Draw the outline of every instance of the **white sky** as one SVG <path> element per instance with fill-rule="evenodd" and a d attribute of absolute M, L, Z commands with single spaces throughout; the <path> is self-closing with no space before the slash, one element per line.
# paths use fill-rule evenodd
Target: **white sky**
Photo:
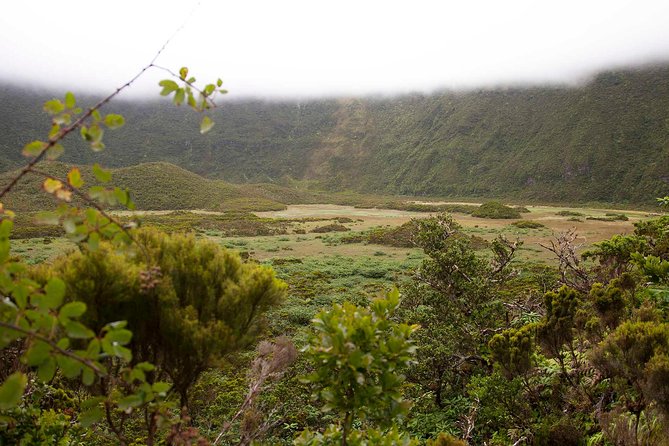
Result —
<path fill-rule="evenodd" d="M 174 70 L 186 64 L 200 80 L 223 79 L 232 96 L 289 97 L 298 96 L 386 94 L 523 83 L 571 83 L 604 68 L 669 59 L 669 1 L 587 0 L 402 1 L 342 0 L 208 0 L 194 1 L 115 0 L 108 2 L 99 1 L 5 0 L 0 11 L 0 78 L 24 85 L 47 85 L 76 92 L 95 90 L 105 92 L 123 83 L 149 62 L 168 37 L 186 21 L 185 26 L 174 38 L 157 62 Z M 132 95 L 159 91 L 155 81 L 166 76 L 154 72 L 132 88 Z"/>

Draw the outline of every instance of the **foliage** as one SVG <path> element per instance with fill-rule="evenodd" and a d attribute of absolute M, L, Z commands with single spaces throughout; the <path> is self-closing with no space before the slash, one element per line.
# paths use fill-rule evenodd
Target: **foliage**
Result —
<path fill-rule="evenodd" d="M 104 418 L 107 427 L 121 445 L 129 444 L 125 423 L 141 414 L 144 421 L 143 441 L 153 445 L 159 428 L 165 421 L 170 425 L 174 407 L 166 398 L 172 384 L 154 379 L 155 365 L 134 358 L 127 346 L 134 335 L 125 328 L 126 321 L 98 321 L 95 332 L 79 321 L 87 309 L 86 303 L 74 300 L 65 303 L 66 285 L 60 277 L 48 277 L 41 284 L 28 275 L 26 265 L 9 257 L 13 213 L 0 204 L 0 292 L 4 297 L 0 311 L 0 348 L 10 347 L 27 367 L 5 376 L 0 388 L 0 410 L 6 412 L 22 404 L 28 381 L 25 371 L 34 370 L 39 381 L 51 381 L 59 375 L 80 382 L 86 387 L 77 416 L 79 425 L 88 427 Z M 107 187 L 112 175 L 96 163 L 91 170 L 97 184 L 84 188 L 86 183 L 79 168 L 73 167 L 61 176 L 40 169 L 44 160 L 56 160 L 65 152 L 61 142 L 76 131 L 93 152 L 103 151 L 105 129 L 117 129 L 125 124 L 124 116 L 112 113 L 103 116 L 100 110 L 112 99 L 129 86 L 148 69 L 157 67 L 154 63 L 162 48 L 150 63 L 129 81 L 112 93 L 85 110 L 78 105 L 74 94 L 67 92 L 62 100 L 54 98 L 44 103 L 43 109 L 50 117 L 51 125 L 47 138 L 34 140 L 25 145 L 22 153 L 28 160 L 23 168 L 12 175 L 0 193 L 3 200 L 27 174 L 41 177 L 41 189 L 59 203 L 55 211 L 42 213 L 40 219 L 51 224 L 60 224 L 70 239 L 83 245 L 89 252 L 95 252 L 104 238 L 116 247 L 137 243 L 129 227 L 121 224 L 105 210 L 105 206 L 119 205 L 132 210 L 135 206 L 127 190 L 117 187 Z M 189 106 L 201 111 L 208 109 L 216 86 L 208 84 L 203 91 L 194 86 L 195 78 L 186 78 L 188 69 L 183 67 L 178 75 L 186 86 L 182 88 L 171 80 L 161 81 L 168 93 L 166 85 L 175 85 L 175 103 L 179 105 L 181 96 L 187 94 Z M 160 268 L 151 265 L 139 273 L 142 291 L 154 290 L 159 282 Z M 49 441 L 44 430 L 37 426 L 21 438 L 22 443 L 37 440 Z M 67 418 L 56 416 L 57 421 L 50 420 L 50 412 L 41 412 L 38 417 L 56 426 L 66 422 Z M 214 123 L 206 116 L 200 128 L 204 134 Z M 18 416 L 35 411 L 35 407 L 28 403 L 27 407 L 18 409 Z M 68 440 L 64 430 L 61 436 L 50 439 L 60 443 Z M 150 260 L 145 247 L 138 245 L 146 261 Z M 13 423 L 10 413 L 2 421 Z M 200 93 L 199 99 L 195 99 L 193 89 Z"/>
<path fill-rule="evenodd" d="M 510 379 L 516 376 L 525 374 L 533 367 L 533 360 L 536 326 L 533 324 L 528 324 L 518 329 L 514 328 L 508 329 L 498 334 L 494 335 L 488 343 L 493 360 L 502 367 L 505 375 Z"/>
<path fill-rule="evenodd" d="M 330 224 L 317 227 L 311 230 L 312 233 L 319 233 L 340 232 L 344 232 L 349 231 L 351 230 L 347 227 L 341 224 L 333 223 L 334 224 Z"/>
<path fill-rule="evenodd" d="M 316 369 L 308 376 L 304 379 L 319 388 L 315 395 L 323 404 L 323 410 L 337 412 L 341 421 L 340 428 L 329 428 L 324 437 L 341 436 L 341 444 L 345 445 L 350 435 L 352 444 L 356 435 L 351 433 L 354 421 L 363 421 L 387 427 L 397 419 L 405 415 L 410 404 L 402 398 L 401 388 L 404 378 L 401 371 L 410 363 L 414 349 L 410 336 L 418 327 L 394 322 L 390 318 L 399 305 L 399 292 L 396 288 L 383 299 L 374 300 L 367 309 L 346 302 L 342 305 L 337 304 L 330 310 L 319 313 L 313 320 L 315 333 L 305 351 Z M 303 433 L 303 444 L 320 444 L 307 439 L 314 434 Z M 364 436 L 372 436 L 370 431 Z"/>
<path fill-rule="evenodd" d="M 555 213 L 559 216 L 578 217 L 582 217 L 585 215 L 584 214 L 580 212 L 565 210 L 563 210 Z"/>
<path fill-rule="evenodd" d="M 462 390 L 471 376 L 490 367 L 483 354 L 490 336 L 490 330 L 497 326 L 503 316 L 502 307 L 499 293 L 512 272 L 510 265 L 517 245 L 502 239 L 495 240 L 491 245 L 492 257 L 474 252 L 469 238 L 460 236 L 460 226 L 448 215 L 441 214 L 433 218 L 417 221 L 418 231 L 414 238 L 417 245 L 422 248 L 428 257 L 416 272 L 412 283 L 407 286 L 401 314 L 405 320 L 422 325 L 416 336 L 419 347 L 417 364 L 411 368 L 410 379 L 421 384 L 434 396 L 435 404 L 440 408 L 445 406 L 444 397 L 449 388 L 454 394 Z"/>
<path fill-rule="evenodd" d="M 294 442 L 295 446 L 336 446 L 340 445 L 361 446 L 418 446 L 418 441 L 411 439 L 408 434 L 400 432 L 396 427 L 386 430 L 381 431 L 376 429 L 356 430 L 352 430 L 348 436 L 344 437 L 344 432 L 335 425 L 330 425 L 323 433 L 313 432 L 307 430 L 302 432 L 298 438 Z"/>
<path fill-rule="evenodd" d="M 87 250 L 73 254 L 55 264 L 51 273 L 65 281 L 68 299 L 85 303 L 94 310 L 86 315 L 87 322 L 93 327 L 99 327 L 112 317 L 126 319 L 135 336 L 130 346 L 137 361 L 150 361 L 158 366 L 159 373 L 169 378 L 181 396 L 182 404 L 187 404 L 187 390 L 203 371 L 218 362 L 224 355 L 249 344 L 261 327 L 261 317 L 267 309 L 277 304 L 284 295 L 285 285 L 276 279 L 270 269 L 242 263 L 239 256 L 210 242 L 179 234 L 168 236 L 155 230 L 144 229 L 135 235 L 137 241 L 145 247 L 151 265 L 160 268 L 161 276 L 155 278 L 156 284 L 147 283 L 142 272 L 146 270 L 145 258 L 115 252 L 112 246 L 102 243 L 96 251 Z"/>
<path fill-rule="evenodd" d="M 510 224 L 518 228 L 525 229 L 536 229 L 545 228 L 545 225 L 541 223 L 535 221 L 525 220 L 520 220 L 512 223 Z"/>
<path fill-rule="evenodd" d="M 521 214 L 517 209 L 506 206 L 499 202 L 495 201 L 490 201 L 484 203 L 470 215 L 474 216 L 472 217 L 495 219 L 516 219 L 521 218 Z"/>

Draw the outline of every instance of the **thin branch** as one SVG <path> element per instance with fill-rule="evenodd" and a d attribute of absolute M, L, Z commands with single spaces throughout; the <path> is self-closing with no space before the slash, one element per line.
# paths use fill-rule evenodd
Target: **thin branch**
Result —
<path fill-rule="evenodd" d="M 59 353 L 83 364 L 91 369 L 100 376 L 104 376 L 105 372 L 97 365 L 93 362 L 85 358 L 83 358 L 71 352 L 60 347 L 52 340 L 40 334 L 3 321 L 0 321 L 0 327 L 6 328 L 12 330 L 25 334 L 30 338 L 34 338 L 48 344 L 51 348 Z"/>
<path fill-rule="evenodd" d="M 137 241 L 132 234 L 123 224 L 108 213 L 102 206 L 86 193 L 71 185 L 66 180 L 40 170 L 31 167 L 30 172 L 54 180 L 59 181 L 65 187 L 83 200 L 89 205 L 99 211 L 101 215 L 115 224 L 127 235 L 131 242 L 139 246 L 147 262 L 147 266 L 150 262 L 150 256 L 145 246 Z"/>
<path fill-rule="evenodd" d="M 145 67 L 130 80 L 120 87 L 119 87 L 112 93 L 98 102 L 70 125 L 60 130 L 55 136 L 50 138 L 47 144 L 40 153 L 36 155 L 6 187 L 0 193 L 0 198 L 2 198 L 28 173 L 32 170 L 34 166 L 44 159 L 49 149 L 62 140 L 70 133 L 82 125 L 94 112 L 103 106 L 116 96 L 123 90 L 128 87 L 133 83 L 147 70 L 153 66 L 150 64 Z"/>
<path fill-rule="evenodd" d="M 92 115 L 94 111 L 98 110 L 131 85 L 149 69 L 156 66 L 155 62 L 171 41 L 186 25 L 196 10 L 201 5 L 199 1 L 182 24 L 164 43 L 154 56 L 150 63 L 144 67 L 134 76 L 128 81 L 113 92 L 98 102 L 70 125 L 62 129 L 54 136 L 50 138 L 47 144 L 21 171 L 0 193 L 0 200 L 13 189 L 16 184 L 37 164 L 44 159 L 49 149 L 62 140 L 70 133 L 78 128 Z"/>
<path fill-rule="evenodd" d="M 190 87 L 202 95 L 206 103 L 208 103 L 212 108 L 216 108 L 216 104 L 214 100 L 201 89 L 194 84 L 195 83 L 190 82 L 168 68 L 154 64 L 152 64 L 152 67 L 166 72 L 175 78 L 184 82 Z"/>

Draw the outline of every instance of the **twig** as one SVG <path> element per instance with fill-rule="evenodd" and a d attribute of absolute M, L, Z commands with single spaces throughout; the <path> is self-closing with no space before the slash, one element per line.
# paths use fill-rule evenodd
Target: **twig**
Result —
<path fill-rule="evenodd" d="M 148 65 L 144 67 L 134 76 L 128 81 L 113 92 L 98 102 L 70 125 L 62 129 L 54 136 L 49 138 L 48 143 L 21 171 L 0 193 L 0 199 L 4 197 L 27 173 L 29 173 L 34 166 L 43 160 L 49 149 L 83 124 L 94 112 L 102 107 L 131 85 L 149 69 L 156 66 L 155 62 L 172 40 L 186 25 L 196 10 L 201 5 L 199 1 L 191 11 L 180 27 L 168 38 L 154 56 Z"/>
<path fill-rule="evenodd" d="M 136 239 L 128 229 L 106 211 L 103 207 L 87 194 L 79 189 L 69 184 L 69 182 L 63 179 L 43 171 L 32 168 L 31 167 L 30 172 L 54 180 L 59 181 L 65 187 L 83 200 L 89 205 L 93 207 L 100 212 L 100 214 L 118 226 L 128 237 L 132 243 L 139 245 L 148 265 L 150 262 L 150 256 L 145 246 L 137 241 Z"/>

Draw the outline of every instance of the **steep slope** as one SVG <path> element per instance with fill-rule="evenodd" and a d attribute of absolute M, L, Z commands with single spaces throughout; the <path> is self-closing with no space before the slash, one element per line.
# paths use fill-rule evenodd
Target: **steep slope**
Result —
<path fill-rule="evenodd" d="M 603 73 L 579 88 L 535 87 L 405 96 L 393 98 L 356 98 L 294 102 L 224 102 L 212 114 L 217 126 L 204 137 L 197 133 L 197 116 L 161 102 L 138 103 L 118 102 L 109 110 L 124 113 L 128 124 L 121 130 L 108 133 L 106 140 L 109 150 L 95 155 L 77 141 L 70 142 L 67 161 L 88 164 L 97 161 L 109 166 L 125 166 L 162 159 L 204 176 L 236 182 L 262 182 L 287 185 L 291 179 L 304 180 L 328 190 L 353 190 L 372 193 L 470 197 L 493 197 L 543 201 L 649 203 L 669 190 L 669 66 L 652 66 L 643 68 Z M 20 147 L 32 138 L 45 133 L 48 123 L 38 104 L 52 95 L 41 93 L 21 93 L 5 87 L 0 92 L 0 168 L 18 165 Z"/>

